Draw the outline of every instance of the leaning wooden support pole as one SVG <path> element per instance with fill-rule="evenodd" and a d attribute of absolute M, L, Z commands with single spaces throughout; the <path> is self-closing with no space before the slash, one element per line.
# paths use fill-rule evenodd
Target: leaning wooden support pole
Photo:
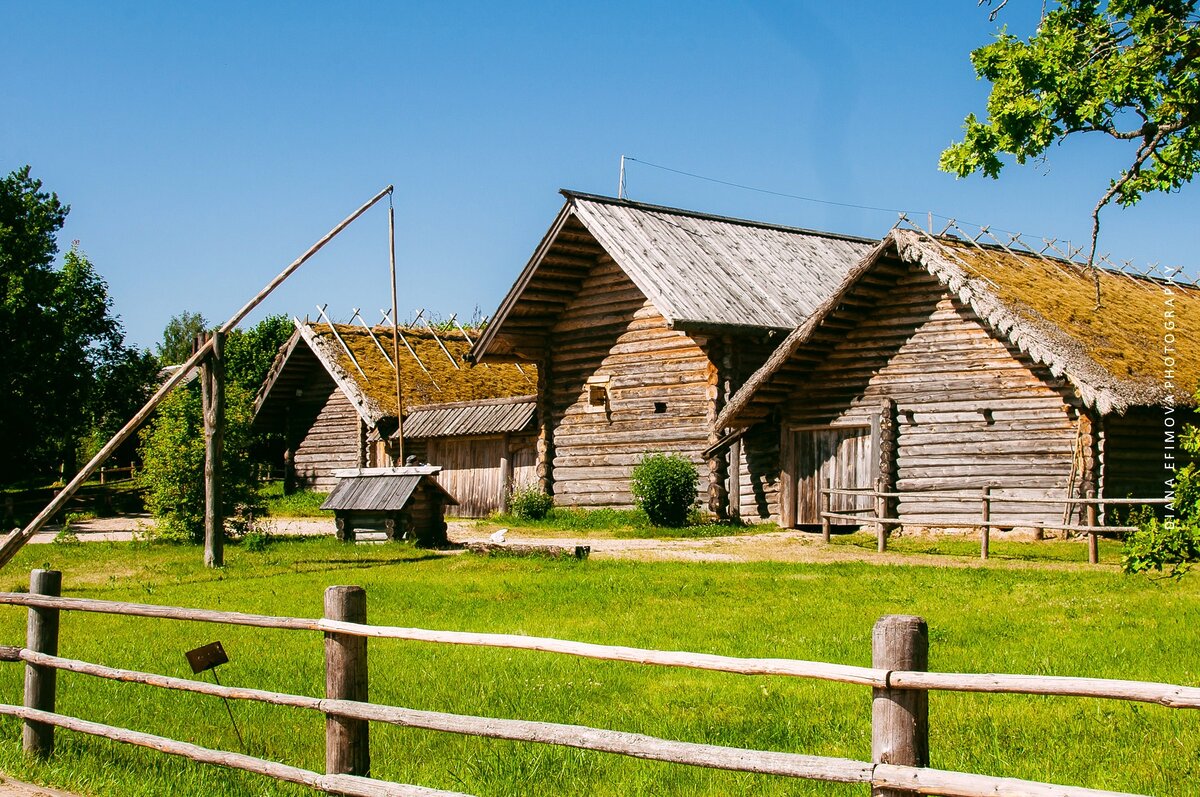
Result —
<path fill-rule="evenodd" d="M 57 657 L 59 630 L 59 609 L 30 607 L 28 613 L 26 645 L 28 649 Z M 25 672 L 24 691 L 24 704 L 27 708 L 50 712 L 55 711 L 57 670 L 49 667 L 27 663 Z M 50 757 L 54 748 L 54 729 L 52 725 L 26 720 L 23 730 L 23 746 L 26 753 L 42 758 Z M 30 593 L 58 597 L 61 592 L 61 572 L 52 570 L 32 570 L 30 582 Z"/>
<path fill-rule="evenodd" d="M 927 767 L 929 763 L 927 691 L 894 689 L 890 684 L 886 687 L 874 689 L 872 707 L 872 760 L 878 764 L 893 764 L 914 767 Z M 874 626 L 872 638 L 872 665 L 877 668 L 888 670 L 923 671 L 928 667 L 928 627 L 921 617 L 892 615 L 881 618 Z M 872 790 L 873 797 L 904 797 L 918 792 L 902 789 L 875 786 Z"/>
<path fill-rule="evenodd" d="M 205 482 L 204 563 L 207 568 L 224 567 L 224 518 L 222 508 L 222 468 L 225 420 L 224 359 L 224 334 L 218 330 L 212 333 L 202 333 L 206 339 L 211 339 L 211 353 L 202 366 L 201 373 L 202 399 L 205 442 L 204 476 Z"/>
<path fill-rule="evenodd" d="M 330 699 L 368 702 L 367 639 L 338 633 L 325 632 L 326 681 L 326 697 Z M 369 724 L 365 721 L 327 713 L 326 720 L 326 771 L 330 774 L 348 774 L 368 777 L 370 769 Z M 366 591 L 360 586 L 330 586 L 325 591 L 325 616 L 331 620 L 358 623 L 366 623 Z"/>
<path fill-rule="evenodd" d="M 32 521 L 24 529 L 11 531 L 0 543 L 0 568 L 8 563 L 25 544 L 55 515 L 63 508 L 79 488 L 150 416 L 166 396 L 187 379 L 211 349 L 211 341 L 191 356 L 159 388 L 149 400 L 97 453 Z M 394 189 L 390 184 L 383 190 L 336 226 L 287 267 L 233 316 L 220 327 L 221 332 L 228 333 L 287 278 L 346 227 Z"/>

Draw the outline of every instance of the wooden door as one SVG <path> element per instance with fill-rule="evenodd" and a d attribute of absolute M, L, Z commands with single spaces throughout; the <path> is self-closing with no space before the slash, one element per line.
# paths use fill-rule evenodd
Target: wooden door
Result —
<path fill-rule="evenodd" d="M 872 488 L 877 468 L 873 451 L 871 426 L 857 427 L 825 427 L 794 430 L 792 450 L 795 460 L 790 472 L 795 474 L 795 525 L 819 524 L 821 508 L 819 488 L 852 489 Z M 833 494 L 830 505 L 832 512 L 862 514 L 874 506 L 870 496 L 841 495 Z M 833 525 L 846 525 L 853 521 L 834 519 Z"/>

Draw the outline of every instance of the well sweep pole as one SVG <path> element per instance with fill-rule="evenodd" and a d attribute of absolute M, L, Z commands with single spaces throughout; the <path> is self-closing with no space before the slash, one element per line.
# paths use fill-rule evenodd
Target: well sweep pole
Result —
<path fill-rule="evenodd" d="M 147 419 L 166 396 L 185 380 L 210 351 L 212 345 L 211 340 L 197 351 L 175 371 L 169 379 L 163 383 L 141 410 L 125 424 L 25 528 L 11 532 L 0 543 L 0 567 L 8 563 L 24 545 L 35 534 L 58 512 L 62 509 L 78 489 Z M 228 333 L 279 285 L 334 237 L 381 199 L 392 192 L 393 188 L 391 184 L 336 226 L 279 274 L 238 312 L 220 327 L 221 332 Z"/>

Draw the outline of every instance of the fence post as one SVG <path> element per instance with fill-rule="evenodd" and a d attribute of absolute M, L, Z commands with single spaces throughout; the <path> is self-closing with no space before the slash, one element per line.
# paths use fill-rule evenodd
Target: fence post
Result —
<path fill-rule="evenodd" d="M 32 651 L 54 655 L 58 655 L 59 619 L 59 609 L 32 607 L 28 611 L 26 647 Z M 50 712 L 55 712 L 56 680 L 56 669 L 26 663 L 24 690 L 24 707 Z M 50 757 L 54 747 L 54 726 L 25 720 L 23 731 L 23 745 L 25 752 L 43 758 Z M 30 594 L 58 597 L 61 593 L 61 571 L 35 569 L 31 571 Z"/>
<path fill-rule="evenodd" d="M 1093 531 L 1089 531 L 1088 550 L 1089 564 L 1099 564 L 1098 535 Z M 1098 515 L 1096 503 L 1088 503 L 1086 506 L 1086 525 L 1090 528 L 1094 529 L 1097 525 Z"/>
<path fill-rule="evenodd" d="M 327 632 L 325 636 L 326 698 L 367 702 L 368 695 L 367 638 Z M 369 723 L 365 720 L 326 715 L 326 774 L 348 774 L 368 777 L 370 768 Z M 360 586 L 331 586 L 326 589 L 324 597 L 324 616 L 328 619 L 356 623 L 366 623 L 366 592 Z"/>
<path fill-rule="evenodd" d="M 924 767 L 929 764 L 928 729 L 928 702 L 926 690 L 873 689 L 872 718 L 872 762 Z M 876 622 L 872 636 L 872 667 L 889 670 L 925 671 L 928 666 L 928 628 L 924 619 L 916 616 L 888 615 Z M 902 797 L 916 793 L 904 790 L 872 787 L 872 797 Z"/>
<path fill-rule="evenodd" d="M 982 488 L 981 503 L 981 559 L 985 560 L 989 558 L 990 532 L 991 496 L 992 486 L 986 486 Z"/>
<path fill-rule="evenodd" d="M 831 539 L 831 520 L 828 516 L 827 513 L 832 511 L 831 493 L 824 487 L 818 486 L 820 497 L 819 505 L 821 506 L 821 529 L 823 542 L 829 543 Z"/>

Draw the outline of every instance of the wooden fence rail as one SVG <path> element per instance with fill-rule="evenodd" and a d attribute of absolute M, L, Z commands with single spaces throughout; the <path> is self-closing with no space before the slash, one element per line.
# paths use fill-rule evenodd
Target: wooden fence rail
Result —
<path fill-rule="evenodd" d="M 872 668 L 787 659 L 740 658 L 601 645 L 549 638 L 369 625 L 336 618 L 365 616 L 365 592 L 356 587 L 330 587 L 326 592 L 326 618 L 309 619 L 58 597 L 59 574 L 53 571 L 33 571 L 30 594 L 0 592 L 0 604 L 27 606 L 30 613 L 25 647 L 0 647 L 0 661 L 24 662 L 27 670 L 25 706 L 0 705 L 0 713 L 25 719 L 27 751 L 49 756 L 54 726 L 138 745 L 202 762 L 242 769 L 327 792 L 368 797 L 399 795 L 452 797 L 455 793 L 370 779 L 368 721 L 468 735 L 573 747 L 678 764 L 834 782 L 871 784 L 875 795 L 939 794 L 948 796 L 1119 797 L 1120 793 L 933 769 L 928 766 L 927 694 L 931 690 L 1097 697 L 1153 703 L 1173 708 L 1200 708 L 1200 688 L 1122 680 L 1023 675 L 932 673 L 926 671 L 928 633 L 921 618 L 889 616 L 875 624 Z M 592 727 L 450 714 L 366 702 L 366 639 L 371 637 L 549 652 L 594 659 L 694 668 L 750 675 L 787 675 L 866 686 L 873 688 L 872 762 L 691 743 Z M 58 613 L 65 610 L 322 632 L 326 635 L 326 698 L 318 698 L 216 684 L 111 667 L 57 656 Z M 54 713 L 54 673 L 61 670 L 127 683 L 322 712 L 327 716 L 327 775 L 245 755 L 216 750 Z M 346 683 L 359 690 L 353 699 L 345 699 Z M 360 723 L 361 733 L 345 730 Z"/>
<path fill-rule="evenodd" d="M 890 529 L 907 524 L 939 528 L 979 528 L 981 533 L 980 555 L 985 561 L 990 556 L 990 530 L 995 527 L 1015 524 L 997 522 L 992 514 L 996 504 L 1061 504 L 1065 507 L 1084 506 L 1086 524 L 1056 523 L 1017 523 L 1021 528 L 1046 529 L 1080 533 L 1088 536 L 1089 564 L 1099 564 L 1098 536 L 1126 534 L 1137 530 L 1136 526 L 1111 526 L 1098 523 L 1098 510 L 1105 506 L 1161 506 L 1170 504 L 1172 500 L 1163 498 L 1083 498 L 1055 497 L 1039 498 L 997 495 L 987 486 L 974 491 L 963 489 L 944 489 L 901 492 L 891 492 L 868 488 L 839 488 L 820 486 L 818 490 L 823 540 L 829 543 L 831 536 L 831 520 L 843 520 L 862 525 L 873 524 L 877 537 L 877 551 L 886 552 L 888 536 Z M 887 499 L 909 497 L 914 495 L 961 504 L 972 500 L 980 502 L 979 520 L 959 517 L 924 519 L 917 523 L 908 519 L 886 516 Z M 833 512 L 831 497 L 835 495 L 872 498 L 873 507 L 847 512 Z"/>

